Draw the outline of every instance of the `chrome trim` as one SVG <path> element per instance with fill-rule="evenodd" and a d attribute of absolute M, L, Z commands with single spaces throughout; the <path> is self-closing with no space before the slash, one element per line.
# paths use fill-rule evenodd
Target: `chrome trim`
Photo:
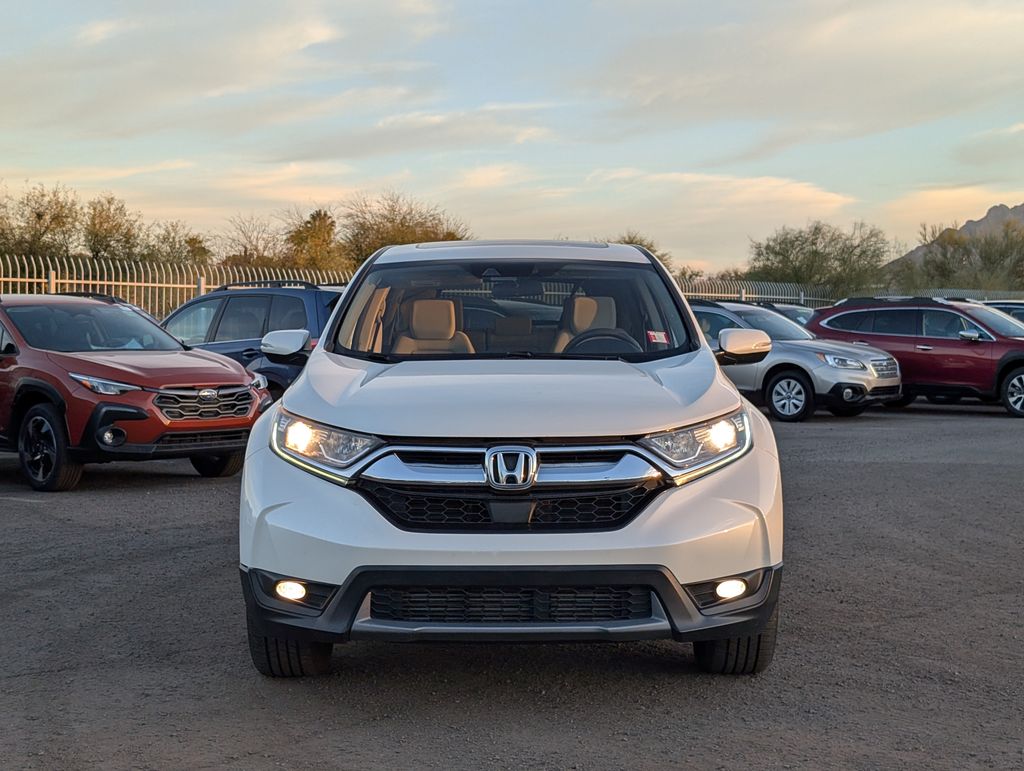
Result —
<path fill-rule="evenodd" d="M 585 486 L 605 484 L 636 484 L 661 478 L 663 472 L 635 453 L 635 448 L 623 447 L 625 454 L 616 462 L 545 463 L 545 455 L 557 455 L 558 451 L 538 450 L 539 462 L 534 486 Z M 483 464 L 450 464 L 406 463 L 396 454 L 400 448 L 388 448 L 388 454 L 373 461 L 359 473 L 360 477 L 380 482 L 400 484 L 418 484 L 442 486 L 483 486 L 488 484 Z M 581 455 L 596 448 L 570 448 Z M 427 452 L 429 448 L 415 448 L 419 452 Z M 449 448 L 438 448 L 439 452 L 450 452 Z"/>

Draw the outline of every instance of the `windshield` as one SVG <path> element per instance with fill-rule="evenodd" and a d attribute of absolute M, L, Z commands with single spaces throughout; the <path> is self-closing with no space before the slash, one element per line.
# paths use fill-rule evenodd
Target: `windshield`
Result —
<path fill-rule="evenodd" d="M 744 310 L 734 310 L 737 315 L 754 328 L 766 332 L 773 341 L 801 340 L 807 340 L 815 338 L 812 334 L 798 324 L 778 313 L 765 310 Z"/>
<path fill-rule="evenodd" d="M 47 305 L 27 305 L 6 308 L 8 316 L 29 345 L 34 348 L 59 352 L 80 352 L 122 350 L 180 350 L 182 345 L 158 326 L 127 305 L 84 302 Z"/>
<path fill-rule="evenodd" d="M 972 306 L 969 313 L 978 321 L 999 335 L 1007 337 L 1024 337 L 1024 324 L 1002 311 L 992 308 Z"/>
<path fill-rule="evenodd" d="M 411 263 L 374 266 L 348 292 L 350 299 L 339 320 L 334 350 L 373 359 L 399 360 L 409 358 L 622 358 L 640 360 L 672 355 L 692 346 L 679 306 L 662 276 L 651 265 L 540 260 L 495 259 L 432 263 Z"/>

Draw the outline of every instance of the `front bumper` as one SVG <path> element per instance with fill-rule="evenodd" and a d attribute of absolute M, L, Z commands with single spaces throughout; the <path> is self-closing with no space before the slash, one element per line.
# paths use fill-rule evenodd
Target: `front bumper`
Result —
<path fill-rule="evenodd" d="M 255 572 L 241 567 L 241 581 L 250 624 L 264 636 L 334 643 L 350 640 L 377 639 L 402 642 L 428 640 L 439 641 L 625 641 L 655 639 L 690 641 L 730 638 L 755 634 L 763 628 L 777 603 L 781 582 L 782 565 L 763 570 L 757 591 L 750 596 L 701 611 L 693 597 L 664 566 L 603 566 L 526 568 L 460 567 L 433 568 L 415 567 L 367 567 L 356 570 L 343 586 L 335 588 L 322 610 L 308 610 L 274 598 L 266 592 Z M 525 623 L 438 623 L 382 620 L 371 615 L 371 596 L 375 590 L 412 585 L 419 587 L 501 587 L 588 586 L 593 585 L 638 585 L 651 588 L 651 612 L 649 617 L 614 621 L 571 623 L 541 622 Z"/>

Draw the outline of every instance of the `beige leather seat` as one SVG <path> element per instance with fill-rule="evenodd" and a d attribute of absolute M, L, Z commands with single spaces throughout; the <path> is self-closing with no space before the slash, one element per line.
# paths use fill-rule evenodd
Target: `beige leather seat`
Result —
<path fill-rule="evenodd" d="M 472 343 L 464 333 L 456 330 L 455 305 L 451 300 L 424 299 L 412 301 L 409 317 L 409 330 L 396 340 L 392 350 L 393 354 L 475 353 Z"/>
<path fill-rule="evenodd" d="M 614 299 L 610 297 L 593 297 L 577 296 L 569 299 L 565 305 L 552 352 L 561 353 L 575 337 L 591 329 L 616 329 L 616 309 Z"/>

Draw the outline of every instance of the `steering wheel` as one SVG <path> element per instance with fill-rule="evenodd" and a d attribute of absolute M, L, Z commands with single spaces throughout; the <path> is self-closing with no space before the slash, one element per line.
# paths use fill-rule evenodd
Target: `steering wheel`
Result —
<path fill-rule="evenodd" d="M 638 342 L 627 333 L 620 329 L 606 328 L 595 328 L 582 333 L 573 338 L 562 352 L 566 354 L 594 354 L 643 353 L 644 349 Z"/>

